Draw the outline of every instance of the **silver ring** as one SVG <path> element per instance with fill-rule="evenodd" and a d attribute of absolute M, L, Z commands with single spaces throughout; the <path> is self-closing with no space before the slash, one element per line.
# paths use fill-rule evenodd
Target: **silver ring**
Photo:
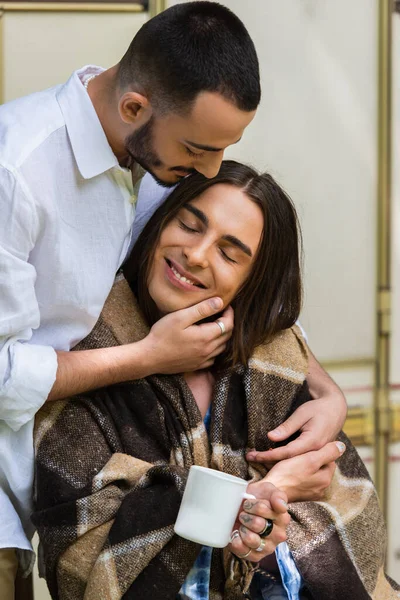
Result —
<path fill-rule="evenodd" d="M 264 549 L 266 544 L 266 540 L 265 540 L 261 538 L 261 542 L 258 548 L 255 549 L 256 552 L 262 552 Z"/>
<path fill-rule="evenodd" d="M 253 549 L 250 549 L 246 554 L 242 555 L 238 555 L 239 558 L 243 559 L 248 557 L 251 553 Z"/>
<path fill-rule="evenodd" d="M 221 331 L 221 335 L 224 335 L 226 331 L 226 329 L 224 323 L 220 320 L 216 320 L 215 322 L 219 327 Z"/>
<path fill-rule="evenodd" d="M 233 541 L 233 540 L 240 536 L 239 530 L 234 530 L 231 535 L 230 540 L 231 544 Z"/>

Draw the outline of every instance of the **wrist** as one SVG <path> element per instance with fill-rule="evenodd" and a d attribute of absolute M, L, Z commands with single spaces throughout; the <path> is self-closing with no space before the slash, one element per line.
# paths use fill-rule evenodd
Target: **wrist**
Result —
<path fill-rule="evenodd" d="M 141 379 L 157 372 L 154 366 L 155 362 L 153 358 L 153 354 L 150 347 L 144 343 L 145 339 L 137 342 L 120 346 L 116 348 L 112 348 L 113 354 L 113 365 L 112 369 L 115 376 L 115 382 L 118 382 Z"/>

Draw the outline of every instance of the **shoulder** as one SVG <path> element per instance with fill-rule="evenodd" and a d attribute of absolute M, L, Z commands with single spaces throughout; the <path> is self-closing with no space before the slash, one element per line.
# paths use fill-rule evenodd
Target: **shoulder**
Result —
<path fill-rule="evenodd" d="M 278 333 L 271 341 L 261 345 L 256 348 L 249 362 L 249 367 L 266 374 L 267 373 L 279 375 L 289 379 L 296 383 L 302 383 L 307 376 L 308 368 L 308 350 L 307 345 L 299 327 L 296 325 Z"/>
<path fill-rule="evenodd" d="M 55 132 L 61 128 L 65 127 L 65 123 L 57 101 L 56 95 L 61 86 L 52 88 L 17 99 L 0 106 L 0 164 L 11 170 L 18 169 L 31 154 L 36 150 Z"/>

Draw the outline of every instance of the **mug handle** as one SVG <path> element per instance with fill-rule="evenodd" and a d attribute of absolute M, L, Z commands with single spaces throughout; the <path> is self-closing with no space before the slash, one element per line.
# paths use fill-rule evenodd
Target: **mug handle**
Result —
<path fill-rule="evenodd" d="M 254 495 L 246 493 L 243 494 L 243 499 L 251 499 L 255 500 L 257 499 Z"/>

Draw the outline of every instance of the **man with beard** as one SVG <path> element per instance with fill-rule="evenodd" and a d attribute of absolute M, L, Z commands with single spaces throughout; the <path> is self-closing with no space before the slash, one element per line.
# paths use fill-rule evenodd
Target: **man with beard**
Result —
<path fill-rule="evenodd" d="M 133 239 L 162 198 L 152 187 L 144 187 L 134 228 L 137 187 L 144 168 L 161 186 L 170 187 L 194 170 L 209 178 L 217 175 L 226 147 L 239 141 L 260 102 L 259 68 L 255 48 L 243 24 L 231 11 L 215 3 L 203 1 L 176 5 L 148 22 L 139 31 L 121 62 L 108 70 L 90 66 L 75 72 L 66 84 L 9 103 L 0 108 L 0 273 L 0 454 L 2 458 L 0 466 L 0 586 L 3 600 L 14 598 L 14 579 L 18 563 L 23 573 L 28 573 L 32 562 L 30 513 L 33 476 L 32 435 L 34 416 L 43 403 L 118 382 L 137 379 L 155 373 L 175 373 L 208 367 L 224 348 L 233 328 L 233 312 L 230 308 L 215 322 L 194 326 L 195 322 L 218 313 L 222 303 L 218 297 L 161 319 L 140 343 L 90 351 L 68 352 L 93 329 L 118 270 L 131 248 Z M 315 374 L 311 373 L 310 388 L 316 398 L 314 406 L 297 413 L 280 435 L 281 439 L 297 429 L 304 428 L 298 443 L 286 452 L 303 452 L 334 438 L 344 419 L 345 403 L 338 390 L 314 360 Z"/>

